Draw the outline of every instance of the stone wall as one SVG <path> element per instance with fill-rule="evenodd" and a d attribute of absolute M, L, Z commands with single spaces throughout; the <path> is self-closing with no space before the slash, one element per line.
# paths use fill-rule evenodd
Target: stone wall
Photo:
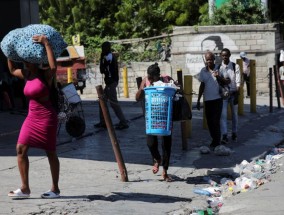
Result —
<path fill-rule="evenodd" d="M 138 90 L 136 80 L 137 77 L 146 77 L 147 71 L 148 66 L 156 62 L 132 62 L 131 64 L 125 65 L 121 64 L 119 74 L 120 78 L 119 83 L 117 90 L 118 94 L 118 98 L 126 98 L 124 97 L 123 86 L 123 81 L 122 72 L 124 66 L 125 68 L 126 65 L 128 76 L 128 84 L 129 98 L 134 99 L 137 91 Z M 100 75 L 99 69 L 99 65 L 89 64 L 88 67 L 87 72 L 87 76 L 86 87 L 84 90 L 84 97 L 86 98 L 93 99 L 91 98 L 97 99 L 97 94 L 95 86 L 100 85 L 104 86 L 103 77 L 101 73 Z M 161 70 L 161 74 L 165 74 L 170 75 L 176 79 L 176 72 L 172 71 L 172 67 L 170 63 L 164 62 L 159 62 L 159 65 Z"/>
<path fill-rule="evenodd" d="M 267 24 L 243 25 L 211 26 L 206 26 L 194 27 L 190 26 L 182 27 L 175 27 L 171 37 L 172 41 L 171 62 L 158 62 L 161 68 L 162 74 L 167 74 L 176 79 L 177 75 L 176 71 L 181 68 L 184 75 L 191 75 L 195 77 L 203 66 L 204 68 L 203 55 L 207 49 L 213 50 L 216 55 L 216 62 L 220 61 L 218 55 L 223 47 L 230 49 L 232 54 L 231 61 L 235 62 L 239 57 L 240 51 L 245 51 L 250 59 L 256 60 L 256 73 L 257 93 L 267 95 L 269 91 L 268 84 L 268 72 L 270 67 L 278 64 L 279 54 L 280 50 L 284 48 L 284 42 L 283 38 L 284 28 L 277 24 L 271 23 Z M 145 77 L 148 66 L 155 62 L 133 62 L 126 66 L 128 71 L 129 97 L 133 99 L 137 90 L 136 77 Z M 90 97 L 97 97 L 95 86 L 99 85 L 103 85 L 102 77 L 99 71 L 98 65 L 89 65 L 87 72 L 88 75 L 87 86 L 84 92 L 85 96 Z M 122 74 L 122 69 L 120 71 L 120 82 L 118 88 L 118 97 L 124 98 Z M 199 83 L 197 79 L 193 77 L 193 91 L 198 92 Z M 123 68 L 125 65 L 119 66 Z"/>
<path fill-rule="evenodd" d="M 257 94 L 268 94 L 269 90 L 268 85 L 268 72 L 270 67 L 278 64 L 278 60 L 280 49 L 284 49 L 283 30 L 280 25 L 272 23 L 267 24 L 243 25 L 212 26 L 194 27 L 175 27 L 173 32 L 172 41 L 172 54 L 173 70 L 177 70 L 178 68 L 182 68 L 185 76 L 186 74 L 196 76 L 204 65 L 202 57 L 204 53 L 207 49 L 212 50 L 217 54 L 216 60 L 219 61 L 218 55 L 223 47 L 230 49 L 232 54 L 231 61 L 235 62 L 239 58 L 239 54 L 241 51 L 245 51 L 250 59 L 256 60 L 256 72 Z M 194 77 L 193 82 L 193 90 L 198 91 L 199 82 Z"/>

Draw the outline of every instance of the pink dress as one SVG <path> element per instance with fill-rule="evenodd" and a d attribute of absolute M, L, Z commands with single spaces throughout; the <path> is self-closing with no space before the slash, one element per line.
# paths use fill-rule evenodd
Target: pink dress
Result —
<path fill-rule="evenodd" d="M 24 93 L 27 98 L 29 98 L 29 110 L 28 115 L 25 120 L 22 126 L 18 140 L 18 144 L 28 145 L 32 147 L 40 148 L 49 151 L 56 151 L 56 144 L 57 122 L 57 114 L 55 110 L 52 105 L 51 101 L 49 100 L 43 102 L 38 99 L 40 98 L 44 98 L 49 96 L 49 89 L 39 78 L 35 78 L 35 79 L 27 81 L 24 89 Z"/>

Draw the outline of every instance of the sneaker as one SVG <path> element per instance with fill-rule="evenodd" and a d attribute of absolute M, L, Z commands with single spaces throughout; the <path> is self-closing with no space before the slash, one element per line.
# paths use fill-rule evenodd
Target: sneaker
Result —
<path fill-rule="evenodd" d="M 237 137 L 236 133 L 232 133 L 232 140 L 235 142 L 237 142 Z"/>
<path fill-rule="evenodd" d="M 119 125 L 115 126 L 115 129 L 119 130 L 128 129 L 129 127 L 129 125 L 125 124 L 120 124 L 122 123 L 118 124 Z"/>
<path fill-rule="evenodd" d="M 98 122 L 100 123 L 94 124 L 95 129 L 96 128 L 106 128 L 106 124 L 101 122 Z"/>
<path fill-rule="evenodd" d="M 221 141 L 221 144 L 225 145 L 226 143 L 227 145 L 229 141 L 227 135 L 223 135 L 223 137 Z"/>

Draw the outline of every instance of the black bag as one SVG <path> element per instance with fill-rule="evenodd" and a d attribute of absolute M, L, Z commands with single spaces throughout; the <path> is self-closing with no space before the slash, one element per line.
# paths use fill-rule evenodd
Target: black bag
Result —
<path fill-rule="evenodd" d="M 220 96 L 224 99 L 228 99 L 230 96 L 230 88 L 227 86 L 222 86 L 220 83 L 219 85 L 219 92 Z"/>
<path fill-rule="evenodd" d="M 173 121 L 190 120 L 192 119 L 192 113 L 191 108 L 186 99 L 180 92 L 177 92 L 174 97 L 173 102 Z"/>

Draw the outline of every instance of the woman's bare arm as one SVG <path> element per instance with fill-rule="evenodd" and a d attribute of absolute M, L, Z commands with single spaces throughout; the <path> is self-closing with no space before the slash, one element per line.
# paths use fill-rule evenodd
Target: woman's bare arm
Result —
<path fill-rule="evenodd" d="M 18 78 L 23 79 L 25 78 L 26 74 L 25 70 L 17 68 L 15 65 L 15 63 L 9 59 L 7 60 L 8 62 L 8 66 L 10 73 L 14 76 Z"/>
<path fill-rule="evenodd" d="M 51 46 L 49 42 L 47 37 L 44 35 L 34 35 L 32 39 L 33 39 L 33 41 L 37 43 L 41 43 L 45 48 L 47 55 L 49 67 L 49 72 L 46 73 L 46 77 L 50 85 L 52 81 L 52 80 L 55 75 L 57 68 L 56 60 Z"/>

